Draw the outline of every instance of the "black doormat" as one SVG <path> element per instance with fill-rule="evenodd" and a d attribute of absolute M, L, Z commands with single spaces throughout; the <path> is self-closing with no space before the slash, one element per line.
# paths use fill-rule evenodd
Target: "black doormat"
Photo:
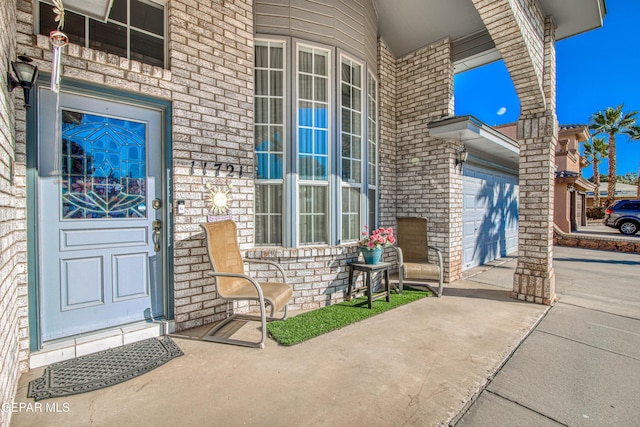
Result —
<path fill-rule="evenodd" d="M 37 401 L 45 399 L 73 395 L 103 388 L 126 381 L 150 371 L 174 358 L 185 354 L 169 336 L 160 339 L 154 338 L 144 340 L 66 361 L 55 363 L 46 368 L 42 376 L 30 382 L 27 397 L 33 398 Z"/>

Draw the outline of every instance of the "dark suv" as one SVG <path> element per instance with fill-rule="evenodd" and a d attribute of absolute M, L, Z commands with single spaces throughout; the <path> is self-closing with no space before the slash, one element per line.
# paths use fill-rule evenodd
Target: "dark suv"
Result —
<path fill-rule="evenodd" d="M 623 234 L 628 235 L 634 235 L 640 230 L 640 200 L 619 200 L 606 209 L 606 215 L 603 221 L 603 224 L 609 227 L 616 228 Z"/>

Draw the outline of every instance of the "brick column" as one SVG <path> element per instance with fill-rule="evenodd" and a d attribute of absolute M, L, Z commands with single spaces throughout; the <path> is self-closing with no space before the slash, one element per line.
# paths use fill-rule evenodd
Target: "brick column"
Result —
<path fill-rule="evenodd" d="M 553 209 L 555 150 L 558 132 L 556 112 L 556 82 L 555 27 L 552 17 L 544 17 L 544 13 L 536 0 L 472 0 L 501 54 L 513 82 L 520 101 L 521 113 L 518 124 L 518 139 L 520 143 L 520 167 L 519 246 L 518 263 L 513 281 L 513 298 L 550 305 L 555 299 L 555 280 L 553 268 Z"/>
<path fill-rule="evenodd" d="M 553 219 L 555 148 L 557 140 L 557 120 L 554 111 L 547 111 L 540 113 L 534 113 L 521 116 L 518 122 L 518 139 L 520 143 L 520 165 L 519 188 L 520 194 L 519 217 L 519 241 L 518 262 L 514 276 L 512 297 L 528 301 L 545 304 L 551 304 L 555 298 L 555 279 L 552 262 L 553 254 Z"/>
<path fill-rule="evenodd" d="M 555 151 L 558 139 L 558 124 L 556 112 L 556 72 L 555 25 L 552 18 L 548 17 L 544 24 L 544 52 L 542 85 L 545 97 L 545 112 L 523 112 L 518 123 L 518 139 L 520 143 L 520 196 L 519 219 L 519 251 L 518 262 L 514 276 L 512 297 L 520 299 L 545 304 L 552 304 L 556 298 L 555 291 L 555 277 L 553 267 L 553 220 L 555 169 Z"/>

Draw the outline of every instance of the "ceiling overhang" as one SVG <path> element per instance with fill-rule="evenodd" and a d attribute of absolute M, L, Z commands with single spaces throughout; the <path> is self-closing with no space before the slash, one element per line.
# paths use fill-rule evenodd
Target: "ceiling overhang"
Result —
<path fill-rule="evenodd" d="M 448 140 L 460 141 L 464 145 L 469 153 L 471 160 L 478 160 L 507 168 L 517 173 L 519 165 L 519 146 L 516 141 L 506 136 L 472 116 L 454 116 L 429 123 L 428 127 L 430 136 Z"/>
<path fill-rule="evenodd" d="M 400 57 L 447 37 L 451 38 L 456 72 L 467 70 L 500 59 L 500 55 L 488 34 L 484 24 L 471 0 L 373 0 L 379 17 L 379 35 L 385 42 L 395 57 Z M 545 14 L 553 17 L 557 25 L 556 39 L 561 40 L 602 26 L 603 20 L 606 13 L 605 0 L 538 0 Z"/>

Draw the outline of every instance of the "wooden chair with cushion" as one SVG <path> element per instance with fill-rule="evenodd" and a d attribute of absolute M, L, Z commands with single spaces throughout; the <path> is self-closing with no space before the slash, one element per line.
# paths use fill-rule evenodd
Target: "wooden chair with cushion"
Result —
<path fill-rule="evenodd" d="M 441 251 L 437 248 L 428 245 L 427 230 L 427 218 L 405 217 L 397 219 L 396 247 L 399 270 L 397 279 L 400 292 L 402 291 L 404 284 L 408 284 L 426 287 L 440 298 L 443 292 L 443 264 Z M 429 282 L 438 281 L 437 290 L 432 287 Z"/>
<path fill-rule="evenodd" d="M 246 346 L 264 348 L 264 343 L 266 339 L 266 320 L 284 320 L 287 315 L 287 304 L 292 296 L 292 287 L 288 285 L 285 273 L 282 267 L 274 262 L 259 260 L 244 260 L 241 255 L 237 238 L 237 226 L 232 220 L 224 220 L 216 222 L 211 222 L 201 225 L 205 233 L 208 255 L 213 271 L 209 274 L 215 278 L 217 292 L 220 297 L 232 301 L 242 300 L 249 301 L 257 301 L 260 309 L 260 316 L 243 314 L 233 314 L 212 328 L 200 339 L 216 342 Z M 259 320 L 261 324 L 261 339 L 257 341 L 248 341 L 228 338 L 214 335 L 222 328 L 235 319 Z M 274 282 L 259 282 L 245 274 L 244 263 L 257 263 L 268 264 L 276 268 L 282 277 L 282 281 Z M 270 316 L 266 315 L 266 304 L 270 305 Z M 284 314 L 278 318 L 273 317 L 283 309 Z"/>

